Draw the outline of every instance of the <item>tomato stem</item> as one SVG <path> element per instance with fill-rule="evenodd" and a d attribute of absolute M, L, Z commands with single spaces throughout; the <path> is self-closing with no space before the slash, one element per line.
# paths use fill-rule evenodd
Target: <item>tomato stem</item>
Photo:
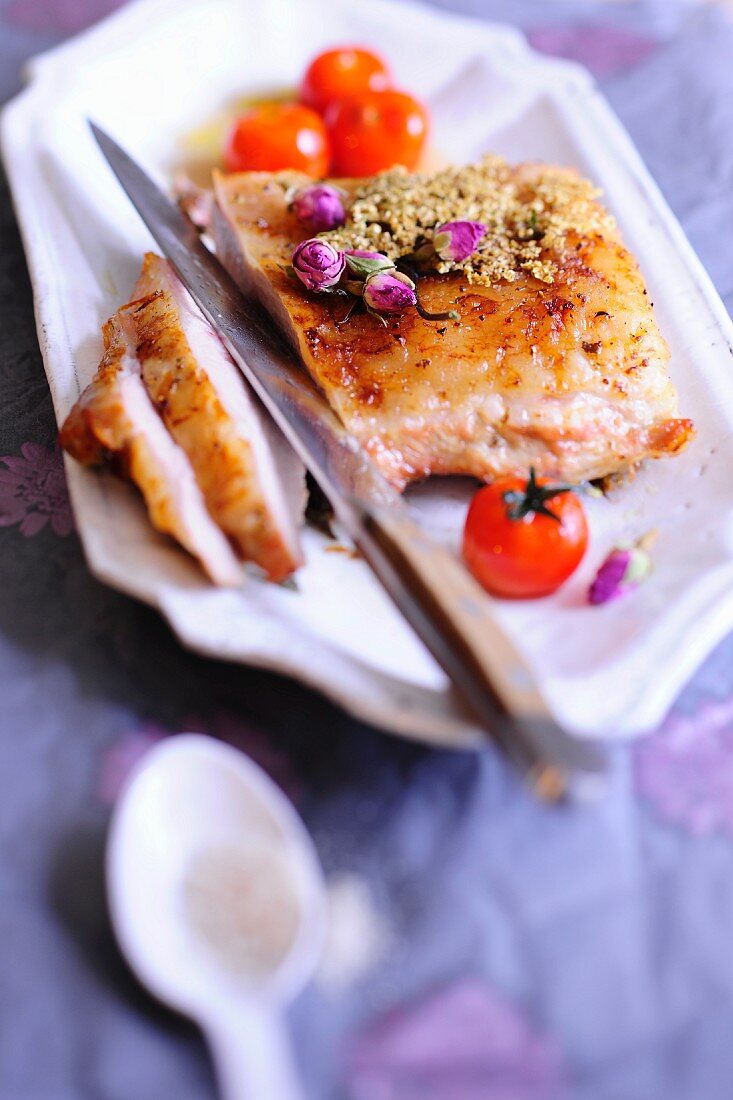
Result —
<path fill-rule="evenodd" d="M 507 507 L 506 512 L 508 518 L 513 521 L 521 521 L 527 516 L 536 514 L 545 516 L 560 524 L 561 518 L 548 507 L 546 502 L 561 494 L 574 491 L 574 486 L 567 484 L 541 486 L 537 483 L 535 467 L 530 467 L 529 476 L 525 489 L 520 491 L 514 490 L 505 492 L 502 496 Z"/>

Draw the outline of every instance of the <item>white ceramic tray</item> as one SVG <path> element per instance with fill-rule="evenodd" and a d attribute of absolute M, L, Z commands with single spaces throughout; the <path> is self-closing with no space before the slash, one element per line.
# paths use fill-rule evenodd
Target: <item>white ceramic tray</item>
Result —
<path fill-rule="evenodd" d="M 562 592 L 546 601 L 496 604 L 496 613 L 525 652 L 558 719 L 578 734 L 606 738 L 635 734 L 656 723 L 688 676 L 733 623 L 733 393 L 733 329 L 720 300 L 624 132 L 583 69 L 534 54 L 516 32 L 387 0 L 140 0 L 85 35 L 32 62 L 29 87 L 4 111 L 1 139 L 34 285 L 39 337 L 57 416 L 62 418 L 98 365 L 100 323 L 128 296 L 149 238 L 91 141 L 84 119 L 91 115 L 164 182 L 179 158 L 181 136 L 219 111 L 233 97 L 294 82 L 311 54 L 337 41 L 365 41 L 387 54 L 402 83 L 427 98 L 435 121 L 435 146 L 451 159 L 467 160 L 490 148 L 513 159 L 537 158 L 576 166 L 600 184 L 648 280 L 661 326 L 673 350 L 672 369 L 684 414 L 695 418 L 699 437 L 679 459 L 652 464 L 612 501 L 590 502 L 593 540 L 584 566 Z M 318 533 L 306 531 L 307 564 L 298 578 L 298 594 L 253 580 L 237 593 L 212 589 L 185 555 L 151 530 L 137 496 L 127 485 L 67 463 L 73 505 L 90 567 L 104 581 L 159 608 L 184 644 L 209 655 L 279 670 L 314 686 L 359 716 L 398 733 L 452 746 L 477 744 L 481 736 L 461 715 L 439 670 L 375 585 L 363 563 L 329 552 Z M 584 592 L 612 541 L 660 529 L 654 578 L 632 596 L 599 609 L 586 606 Z M 442 482 L 414 494 L 430 526 L 456 539 L 468 497 L 465 484 Z"/>

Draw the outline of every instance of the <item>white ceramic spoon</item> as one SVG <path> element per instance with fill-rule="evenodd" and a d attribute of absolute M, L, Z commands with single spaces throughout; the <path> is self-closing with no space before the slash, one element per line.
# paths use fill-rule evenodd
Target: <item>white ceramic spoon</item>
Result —
<path fill-rule="evenodd" d="M 153 748 L 133 772 L 123 790 L 112 819 L 107 852 L 107 885 L 112 920 L 122 948 L 137 975 L 158 998 L 200 1023 L 211 1047 L 224 1100 L 300 1100 L 303 1096 L 282 1017 L 283 1007 L 299 992 L 314 970 L 324 940 L 326 905 L 322 873 L 309 835 L 289 801 L 259 767 L 237 750 L 203 735 L 182 733 Z M 251 956 L 248 945 L 259 939 L 226 935 L 237 929 L 238 906 L 259 897 L 265 950 Z M 269 890 L 265 884 L 273 868 L 274 879 Z M 272 929 L 280 929 L 270 943 Z"/>

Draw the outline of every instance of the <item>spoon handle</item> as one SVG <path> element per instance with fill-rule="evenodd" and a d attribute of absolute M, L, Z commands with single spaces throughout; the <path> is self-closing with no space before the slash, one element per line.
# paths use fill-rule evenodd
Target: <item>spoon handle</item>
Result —
<path fill-rule="evenodd" d="M 260 1005 L 250 1004 L 238 1007 L 225 1017 L 221 1016 L 208 1025 L 206 1032 L 219 1084 L 221 1100 L 306 1100 L 294 1059 L 290 1040 L 285 1028 L 282 1015 Z"/>

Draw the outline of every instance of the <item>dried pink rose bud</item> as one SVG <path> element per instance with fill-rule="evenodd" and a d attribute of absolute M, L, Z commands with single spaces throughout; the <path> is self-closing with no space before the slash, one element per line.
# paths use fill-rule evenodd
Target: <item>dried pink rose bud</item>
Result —
<path fill-rule="evenodd" d="M 379 271 L 368 277 L 364 285 L 363 294 L 363 300 L 368 309 L 380 313 L 398 313 L 417 304 L 417 299 L 414 282 L 407 276 L 395 270 Z"/>
<path fill-rule="evenodd" d="M 345 270 L 345 255 L 326 241 L 318 238 L 311 238 L 298 245 L 293 252 L 291 260 L 293 271 L 308 289 L 314 291 L 323 291 L 334 287 L 339 281 Z"/>
<path fill-rule="evenodd" d="M 291 209 L 299 221 L 307 225 L 315 232 L 327 231 L 343 225 L 346 219 L 346 214 L 341 192 L 330 184 L 312 184 L 300 188 L 294 195 L 290 204 Z"/>
<path fill-rule="evenodd" d="M 631 546 L 617 546 L 612 549 L 600 567 L 596 576 L 589 589 L 588 598 L 589 604 L 598 605 L 611 601 L 638 587 L 651 574 L 653 566 L 648 551 L 656 536 L 656 532 L 652 532 Z"/>
<path fill-rule="evenodd" d="M 465 260 L 474 253 L 479 243 L 488 230 L 484 223 L 468 221 L 453 221 L 439 226 L 435 231 L 432 242 L 434 250 L 442 260 L 450 262 L 459 263 Z"/>
<path fill-rule="evenodd" d="M 346 261 L 349 271 L 358 278 L 367 278 L 371 275 L 381 271 L 393 270 L 395 266 L 393 261 L 380 252 L 363 250 L 345 250 Z"/>

